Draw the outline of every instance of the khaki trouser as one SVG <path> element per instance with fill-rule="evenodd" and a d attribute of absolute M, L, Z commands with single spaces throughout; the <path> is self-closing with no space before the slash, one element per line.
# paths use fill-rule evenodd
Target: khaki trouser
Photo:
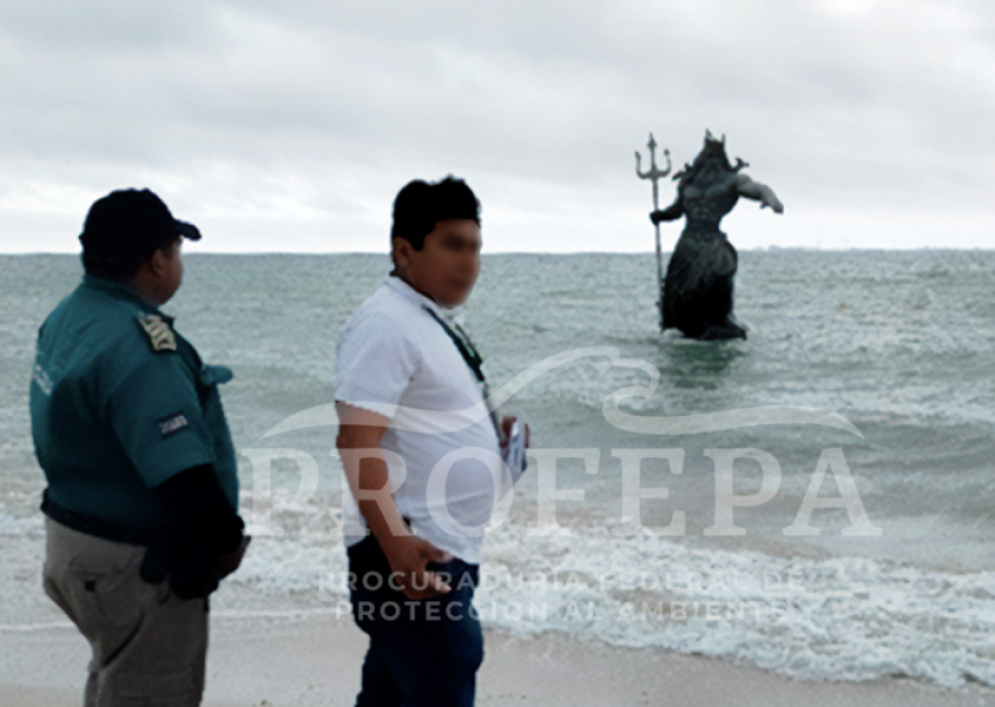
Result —
<path fill-rule="evenodd" d="M 67 615 L 91 644 L 92 653 L 85 693 L 85 707 L 197 707 L 202 702 L 208 633 L 207 599 L 183 601 L 174 595 L 167 581 L 152 586 L 140 578 L 139 570 L 145 551 L 144 547 L 116 542 L 77 532 L 46 517 L 47 536 L 44 584 L 46 593 Z"/>

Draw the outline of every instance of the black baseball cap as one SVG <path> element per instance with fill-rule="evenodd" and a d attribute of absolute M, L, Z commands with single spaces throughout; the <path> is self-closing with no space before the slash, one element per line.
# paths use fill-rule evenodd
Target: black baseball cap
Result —
<path fill-rule="evenodd" d="M 200 231 L 192 224 L 174 218 L 165 203 L 149 189 L 127 189 L 114 191 L 93 203 L 87 215 L 79 239 L 88 256 L 95 256 L 103 261 L 149 257 L 157 249 L 167 246 L 179 237 L 198 241 L 201 237 Z"/>

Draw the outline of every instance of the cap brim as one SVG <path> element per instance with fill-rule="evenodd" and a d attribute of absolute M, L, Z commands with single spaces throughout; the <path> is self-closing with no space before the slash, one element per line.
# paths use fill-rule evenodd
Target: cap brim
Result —
<path fill-rule="evenodd" d="M 187 239 L 196 241 L 201 239 L 201 233 L 197 227 L 190 223 L 175 219 L 174 220 L 175 227 L 178 234 Z"/>

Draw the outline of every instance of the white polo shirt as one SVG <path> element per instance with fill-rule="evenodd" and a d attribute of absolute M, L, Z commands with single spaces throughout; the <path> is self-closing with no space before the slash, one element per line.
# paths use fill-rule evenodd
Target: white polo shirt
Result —
<path fill-rule="evenodd" d="M 484 529 L 508 481 L 509 470 L 502 464 L 497 433 L 483 396 L 482 387 L 445 330 L 424 308 L 428 307 L 450 325 L 463 323 L 461 309 L 447 309 L 420 293 L 397 276 L 389 275 L 378 289 L 355 310 L 338 343 L 336 400 L 376 412 L 391 419 L 380 446 L 397 457 L 388 461 L 394 500 L 401 514 L 411 519 L 412 532 L 467 562 L 478 564 Z M 345 542 L 348 547 L 367 537 L 366 525 L 351 494 L 344 494 L 343 513 Z"/>

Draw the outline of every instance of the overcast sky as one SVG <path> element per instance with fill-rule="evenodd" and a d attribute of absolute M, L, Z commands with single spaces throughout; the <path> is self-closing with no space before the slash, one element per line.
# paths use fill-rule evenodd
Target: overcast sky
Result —
<path fill-rule="evenodd" d="M 482 199 L 484 251 L 651 251 L 651 186 L 634 175 L 634 150 L 645 151 L 649 131 L 672 153 L 675 169 L 698 153 L 706 127 L 727 137 L 728 156 L 750 162 L 749 175 L 773 188 L 786 206 L 783 217 L 744 199 L 722 225 L 736 247 L 993 247 L 995 152 L 995 3 L 991 0 L 584 0 L 417 1 L 263 1 L 4 0 L 0 8 L 0 252 L 78 251 L 77 235 L 90 202 L 117 187 L 150 186 L 178 216 L 200 225 L 205 239 L 186 251 L 386 251 L 392 198 L 408 179 L 463 176 Z M 670 250 L 682 226 L 663 225 L 664 250 Z M 661 206 L 671 203 L 675 182 L 661 181 Z"/>

